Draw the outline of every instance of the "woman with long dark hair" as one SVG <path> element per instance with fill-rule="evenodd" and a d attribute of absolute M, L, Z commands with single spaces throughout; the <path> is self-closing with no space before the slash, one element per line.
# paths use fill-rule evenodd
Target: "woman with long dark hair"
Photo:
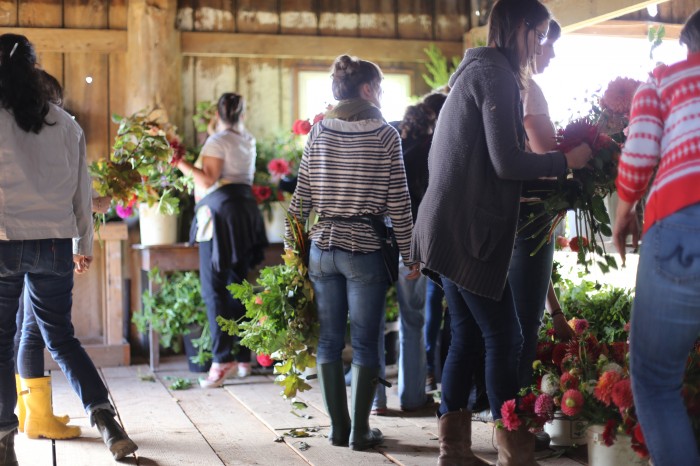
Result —
<path fill-rule="evenodd" d="M 92 260 L 93 234 L 90 181 L 88 174 L 83 130 L 67 113 L 51 102 L 36 64 L 36 56 L 32 45 L 23 35 L 5 34 L 0 37 L 0 145 L 3 151 L 0 174 L 0 349 L 0 456 L 9 465 L 15 461 L 13 435 L 19 423 L 13 412 L 16 402 L 15 386 L 12 382 L 13 368 L 13 339 L 16 329 L 15 320 L 21 294 L 24 289 L 47 348 L 80 398 L 92 424 L 97 427 L 115 459 L 120 459 L 138 449 L 114 418 L 114 410 L 110 403 L 107 390 L 94 365 L 75 336 L 71 320 L 73 274 L 87 271 Z M 51 410 L 51 390 L 49 378 L 26 372 L 27 367 L 20 364 L 19 369 L 27 395 L 25 405 L 39 423 L 42 418 L 47 423 L 58 423 Z"/>
<path fill-rule="evenodd" d="M 546 39 L 550 14 L 538 0 L 498 0 L 489 17 L 488 46 L 468 50 L 450 81 L 451 90 L 440 114 L 430 153 L 428 189 L 419 208 L 412 245 L 413 258 L 423 263 L 426 272 L 442 282 L 450 313 L 452 339 L 442 377 L 442 403 L 439 410 L 440 464 L 483 464 L 471 451 L 470 427 L 471 417 L 467 405 L 479 342 L 482 335 L 486 351 L 486 385 L 493 417 L 500 420 L 502 403 L 518 396 L 518 365 L 523 339 L 508 279 L 508 269 L 515 239 L 522 180 L 563 174 L 567 168 L 582 168 L 591 157 L 591 149 L 583 144 L 568 153 L 554 152 L 537 154 L 524 151 L 525 135 L 522 117 L 521 90 L 525 86 L 533 57 L 541 51 L 541 43 Z M 501 466 L 533 463 L 534 436 L 524 429 L 513 431 L 498 429 L 496 433 Z"/>

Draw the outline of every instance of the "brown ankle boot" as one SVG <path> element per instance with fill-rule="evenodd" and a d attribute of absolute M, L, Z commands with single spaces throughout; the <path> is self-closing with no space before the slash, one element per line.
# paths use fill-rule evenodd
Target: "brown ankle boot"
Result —
<path fill-rule="evenodd" d="M 531 433 L 522 425 L 517 431 L 509 431 L 504 428 L 496 428 L 496 437 L 498 452 L 497 466 L 539 466 L 534 457 L 535 443 L 535 435 Z"/>
<path fill-rule="evenodd" d="M 438 413 L 438 431 L 440 450 L 438 461 L 439 466 L 484 466 L 488 464 L 475 456 L 471 449 L 471 412 L 462 410 L 464 411 L 447 412 L 441 416 Z"/>

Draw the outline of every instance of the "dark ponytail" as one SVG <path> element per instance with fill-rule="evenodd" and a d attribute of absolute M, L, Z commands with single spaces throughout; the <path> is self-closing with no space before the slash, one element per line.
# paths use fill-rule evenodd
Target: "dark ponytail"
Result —
<path fill-rule="evenodd" d="M 234 93 L 223 93 L 219 99 L 217 106 L 218 116 L 225 123 L 231 125 L 236 125 L 239 121 L 241 116 L 245 110 L 245 101 L 241 95 Z"/>
<path fill-rule="evenodd" d="M 45 118 L 49 111 L 49 101 L 43 81 L 39 71 L 36 67 L 36 55 L 32 45 L 25 36 L 13 34 L 2 34 L 0 38 L 0 104 L 12 113 L 18 126 L 24 131 L 29 132 L 39 133 L 46 123 Z"/>

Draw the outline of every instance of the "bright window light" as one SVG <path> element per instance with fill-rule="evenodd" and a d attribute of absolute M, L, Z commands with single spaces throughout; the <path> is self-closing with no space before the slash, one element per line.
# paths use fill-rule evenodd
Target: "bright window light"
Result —
<path fill-rule="evenodd" d="M 570 34 L 562 36 L 554 45 L 555 56 L 542 74 L 535 76 L 535 80 L 539 83 L 547 99 L 552 120 L 563 126 L 579 112 L 586 113 L 590 107 L 590 101 L 586 100 L 593 94 L 603 95 L 608 83 L 617 77 L 627 77 L 646 82 L 649 73 L 659 62 L 669 64 L 684 60 L 687 54 L 686 48 L 676 40 L 665 40 L 653 53 L 653 60 L 649 57 L 651 46 L 646 38 L 637 39 Z"/>
<path fill-rule="evenodd" d="M 297 117 L 303 119 L 310 118 L 319 113 L 325 111 L 326 107 L 337 103 L 333 97 L 331 87 L 331 81 L 328 71 L 298 71 L 298 105 L 299 113 Z M 411 76 L 403 73 L 384 73 L 384 79 L 382 83 L 382 113 L 387 121 L 401 120 L 407 106 L 411 104 Z"/>

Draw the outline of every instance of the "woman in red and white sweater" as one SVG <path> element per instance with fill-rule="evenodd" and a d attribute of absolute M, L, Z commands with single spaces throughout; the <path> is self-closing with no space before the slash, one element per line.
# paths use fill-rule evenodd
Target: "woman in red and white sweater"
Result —
<path fill-rule="evenodd" d="M 636 409 L 648 448 L 656 466 L 700 465 L 700 458 L 689 416 L 684 405 L 681 390 L 686 360 L 700 333 L 700 54 L 700 9 L 687 20 L 681 32 L 680 42 L 688 47 L 687 59 L 674 65 L 658 67 L 645 85 L 640 86 L 633 100 L 628 138 L 622 154 L 616 183 L 620 200 L 613 235 L 616 246 L 624 261 L 626 236 L 635 221 L 634 206 L 649 189 L 643 229 L 644 241 L 641 250 L 631 328 L 631 377 Z"/>

